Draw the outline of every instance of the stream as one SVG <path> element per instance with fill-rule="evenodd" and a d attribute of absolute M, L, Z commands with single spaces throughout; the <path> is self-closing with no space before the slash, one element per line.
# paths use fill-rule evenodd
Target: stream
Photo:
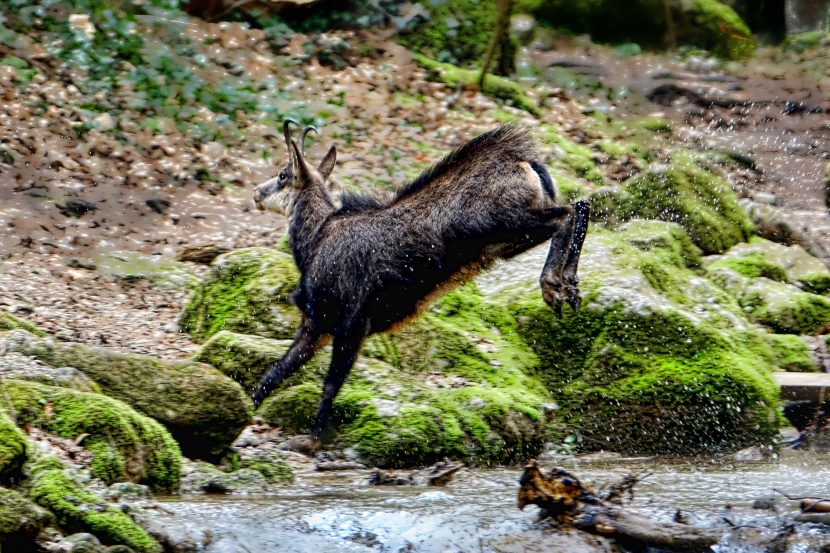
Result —
<path fill-rule="evenodd" d="M 161 505 L 168 523 L 178 519 L 177 524 L 198 524 L 210 528 L 217 546 L 208 548 L 211 553 L 262 552 L 330 553 L 341 552 L 463 552 L 606 551 L 605 546 L 595 537 L 538 520 L 535 506 L 519 511 L 516 504 L 520 468 L 463 470 L 446 488 L 410 486 L 381 487 L 365 485 L 365 473 L 300 473 L 295 483 L 276 494 L 265 496 L 184 496 L 171 498 Z M 772 492 L 775 487 L 793 496 L 830 494 L 830 454 L 785 451 L 775 462 L 743 463 L 712 458 L 673 460 L 634 459 L 582 460 L 566 457 L 557 463 L 598 487 L 633 471 L 648 469 L 654 474 L 636 486 L 633 506 L 646 509 L 659 519 L 669 521 L 679 508 L 693 525 L 723 525 L 725 535 L 729 533 L 724 517 L 734 524 L 776 527 L 795 513 L 798 505 Z M 765 551 L 727 538 L 716 547 L 717 552 Z M 755 499 L 775 497 L 777 512 L 751 508 Z M 785 551 L 806 553 L 818 549 L 792 539 Z M 799 533 L 816 535 L 827 531 L 820 526 L 804 525 Z M 549 461 L 542 464 L 547 469 L 557 464 Z"/>

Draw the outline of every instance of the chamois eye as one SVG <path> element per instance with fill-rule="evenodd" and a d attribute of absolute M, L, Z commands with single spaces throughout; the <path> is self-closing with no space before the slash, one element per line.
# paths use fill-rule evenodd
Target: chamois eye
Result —
<path fill-rule="evenodd" d="M 281 180 L 281 181 L 286 179 L 286 174 L 284 171 L 279 174 L 279 180 Z"/>

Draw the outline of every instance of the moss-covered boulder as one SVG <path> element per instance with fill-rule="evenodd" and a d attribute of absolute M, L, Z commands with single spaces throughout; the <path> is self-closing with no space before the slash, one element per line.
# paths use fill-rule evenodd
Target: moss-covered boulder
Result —
<path fill-rule="evenodd" d="M 153 539 L 124 512 L 103 502 L 97 495 L 84 489 L 75 478 L 69 474 L 55 457 L 44 457 L 31 467 L 31 478 L 29 495 L 35 502 L 51 511 L 55 516 L 60 527 L 71 532 L 88 532 L 94 534 L 104 545 L 126 545 L 137 553 L 162 553 L 162 546 Z"/>
<path fill-rule="evenodd" d="M 708 261 L 707 270 L 709 277 L 735 298 L 749 318 L 779 333 L 800 334 L 813 334 L 827 331 L 830 327 L 830 299 L 811 292 L 825 290 L 830 278 L 830 272 L 823 262 L 813 257 L 798 245 L 786 246 L 754 237 L 750 243 L 737 245 L 721 256 L 717 256 Z"/>
<path fill-rule="evenodd" d="M 292 339 L 300 321 L 299 312 L 290 304 L 290 294 L 296 287 L 300 276 L 291 255 L 266 248 L 246 248 L 219 256 L 212 265 L 212 270 L 197 289 L 181 315 L 180 326 L 198 342 L 205 340 L 220 330 L 227 330 L 244 334 L 253 334 L 280 339 Z"/>
<path fill-rule="evenodd" d="M 73 343 L 58 342 L 48 338 L 39 338 L 23 331 L 11 331 L 0 336 L 0 347 L 27 355 L 54 366 L 75 367 L 95 382 L 104 394 L 123 401 L 135 409 L 161 422 L 174 436 L 187 456 L 209 458 L 222 454 L 248 421 L 252 411 L 252 405 L 247 393 L 237 384 L 208 365 L 189 361 L 163 361 L 150 357 L 107 348 L 94 347 Z"/>
<path fill-rule="evenodd" d="M 694 155 L 678 151 L 668 165 L 656 165 L 625 183 L 614 197 L 603 202 L 604 209 L 600 213 L 607 216 L 611 213 L 624 220 L 636 218 L 643 219 L 654 219 L 678 223 L 687 231 L 693 242 L 707 254 L 723 253 L 735 244 L 746 241 L 752 236 L 753 226 L 748 216 L 740 206 L 730 184 L 699 164 Z"/>
<path fill-rule="evenodd" d="M 291 343 L 291 340 L 276 340 L 259 336 L 242 334 L 226 331 L 220 331 L 212 336 L 193 356 L 193 360 L 210 364 L 240 384 L 247 391 L 253 391 L 267 370 L 284 355 Z M 329 354 L 321 352 L 309 362 L 317 370 L 328 366 Z"/>
<path fill-rule="evenodd" d="M 515 8 L 520 11 L 529 11 L 552 25 L 579 33 L 590 33 L 594 40 L 606 42 L 633 42 L 645 47 L 664 47 L 669 38 L 665 3 L 661 0 L 634 0 L 622 2 L 618 0 L 518 0 Z M 678 44 L 689 44 L 711 50 L 715 55 L 730 59 L 745 59 L 753 54 L 755 47 L 751 30 L 732 8 L 716 0 L 668 0 L 668 7 L 671 15 L 672 37 Z"/>
<path fill-rule="evenodd" d="M 11 552 L 19 551 L 26 552 L 36 550 L 34 540 L 43 529 L 54 522 L 54 518 L 51 513 L 12 490 L 0 488 L 0 549 Z"/>
<path fill-rule="evenodd" d="M 60 437 L 73 439 L 85 435 L 82 445 L 94 454 L 91 466 L 92 475 L 109 484 L 119 481 L 131 481 L 145 484 L 157 491 L 172 491 L 178 486 L 181 458 L 179 447 L 164 427 L 150 418 L 138 413 L 122 402 L 101 395 L 21 381 L 7 380 L 2 383 L 9 404 L 0 404 L 0 419 L 12 409 L 19 426 L 35 426 Z"/>
<path fill-rule="evenodd" d="M 753 443 L 773 444 L 777 431 L 778 391 L 769 374 L 775 367 L 767 338 L 746 320 L 734 299 L 698 273 L 699 252 L 679 225 L 655 221 L 633 221 L 614 231 L 593 228 L 586 241 L 580 268 L 584 298 L 581 313 L 558 320 L 542 300 L 534 283 L 497 292 L 494 299 L 509 306 L 519 324 L 518 333 L 541 359 L 537 375 L 552 392 L 560 407 L 559 421 L 582 434 L 589 447 L 600 447 L 625 453 L 678 454 L 734 450 Z"/>
<path fill-rule="evenodd" d="M 19 475 L 21 469 L 27 458 L 27 443 L 23 434 L 9 417 L 7 413 L 0 409 L 0 482 L 7 482 L 9 479 Z M 0 387 L 0 397 L 4 388 Z"/>

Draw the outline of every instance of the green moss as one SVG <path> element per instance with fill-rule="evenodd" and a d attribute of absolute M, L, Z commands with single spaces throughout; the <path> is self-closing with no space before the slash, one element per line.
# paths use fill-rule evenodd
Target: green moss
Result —
<path fill-rule="evenodd" d="M 747 255 L 736 257 L 726 257 L 711 264 L 711 268 L 722 267 L 730 269 L 746 277 L 753 278 L 764 277 L 779 282 L 788 282 L 789 279 L 786 271 L 783 267 L 768 259 L 760 253 L 754 252 Z"/>
<path fill-rule="evenodd" d="M 299 273 L 291 256 L 277 251 L 265 248 L 248 248 L 222 255 L 215 260 L 209 273 L 186 306 L 180 319 L 180 326 L 192 336 L 195 341 L 202 342 L 220 330 L 227 330 L 247 334 L 255 334 L 278 339 L 291 339 L 300 321 L 299 314 L 290 303 L 289 294 L 295 289 L 299 279 Z"/>
<path fill-rule="evenodd" d="M 811 357 L 809 349 L 803 340 L 799 336 L 782 334 L 769 334 L 765 336 L 769 347 L 769 355 L 771 364 L 779 370 L 794 372 L 817 372 L 818 368 L 815 362 Z"/>
<path fill-rule="evenodd" d="M 31 540 L 36 537 L 45 528 L 54 522 L 54 517 L 47 511 L 27 499 L 15 491 L 0 488 L 0 543 L 5 543 L 5 548 L 14 552 L 13 543 L 19 543 L 20 538 L 27 537 Z"/>
<path fill-rule="evenodd" d="M 11 330 L 25 330 L 38 336 L 46 336 L 46 332 L 29 322 L 16 317 L 4 310 L 0 309 L 0 331 Z"/>
<path fill-rule="evenodd" d="M 658 133 L 672 133 L 674 129 L 671 121 L 662 117 L 649 117 L 638 121 L 638 125 L 647 130 Z"/>
<path fill-rule="evenodd" d="M 27 453 L 27 444 L 24 436 L 4 411 L 0 411 L 0 482 L 6 482 L 11 478 L 19 475 L 21 468 L 26 461 Z M 0 380 L 0 397 L 4 397 L 4 383 Z"/>
<path fill-rule="evenodd" d="M 803 286 L 807 290 L 816 294 L 826 294 L 830 289 L 830 272 L 823 270 L 804 274 L 797 278 L 797 282 Z"/>
<path fill-rule="evenodd" d="M 637 218 L 656 219 L 678 223 L 684 227 L 696 245 L 706 253 L 721 253 L 738 243 L 749 239 L 753 231 L 753 226 L 749 218 L 739 205 L 737 198 L 728 182 L 716 176 L 697 164 L 694 156 L 686 153 L 676 153 L 668 166 L 655 167 L 629 180 L 621 187 L 617 201 L 617 215 L 623 219 Z"/>
<path fill-rule="evenodd" d="M 293 473 L 290 466 L 283 460 L 270 461 L 262 460 L 243 461 L 239 467 L 254 470 L 262 474 L 269 483 L 286 483 L 293 480 Z"/>
<path fill-rule="evenodd" d="M 172 491 L 178 486 L 181 458 L 178 446 L 167 431 L 155 421 L 134 411 L 122 402 L 101 395 L 7 379 L 4 384 L 6 394 L 17 417 L 18 425 L 39 427 L 59 437 L 72 438 L 87 434 L 82 445 L 93 452 L 92 472 L 108 484 L 118 481 L 132 481 L 145 484 L 157 491 Z M 0 414 L 5 408 L 0 403 Z"/>
<path fill-rule="evenodd" d="M 421 18 L 419 24 L 412 26 L 398 35 L 398 41 L 411 50 L 438 60 L 464 66 L 479 64 L 483 59 L 496 23 L 497 11 L 494 3 L 483 0 L 446 0 L 438 2 L 424 2 L 420 5 L 430 14 L 425 18 Z"/>
<path fill-rule="evenodd" d="M 540 129 L 541 140 L 546 144 L 555 147 L 553 169 L 559 169 L 571 174 L 575 174 L 582 178 L 595 184 L 601 185 L 604 180 L 604 174 L 594 161 L 594 152 L 588 147 L 577 144 L 563 136 L 556 128 L 550 125 L 543 125 Z"/>
<path fill-rule="evenodd" d="M 830 34 L 824 31 L 810 31 L 804 33 L 788 36 L 785 40 L 783 45 L 786 49 L 800 54 L 806 50 L 819 47 L 827 44 L 830 39 Z"/>
<path fill-rule="evenodd" d="M 139 553 L 162 553 L 162 547 L 154 540 L 128 516 L 120 510 L 106 504 L 96 495 L 83 489 L 77 481 L 59 468 L 40 469 L 33 475 L 30 485 L 30 497 L 36 502 L 54 513 L 60 526 L 71 532 L 90 532 L 100 539 L 103 544 L 124 544 Z"/>
<path fill-rule="evenodd" d="M 803 292 L 794 286 L 774 282 L 763 279 L 755 279 L 745 286 L 738 297 L 740 304 L 754 320 L 778 333 L 812 334 L 830 331 L 830 299 L 814 294 Z"/>
<path fill-rule="evenodd" d="M 208 365 L 187 361 L 161 361 L 151 357 L 109 349 L 37 338 L 22 331 L 13 331 L 0 337 L 0 343 L 8 350 L 30 355 L 50 365 L 75 367 L 94 381 L 105 394 L 124 402 L 140 412 L 164 424 L 177 440 L 187 455 L 202 458 L 221 455 L 249 420 L 252 410 L 251 400 L 240 386 Z"/>
<path fill-rule="evenodd" d="M 429 71 L 431 76 L 454 90 L 459 87 L 478 86 L 480 71 L 463 69 L 448 63 L 441 63 L 428 58 L 422 55 L 416 54 L 413 59 L 420 65 Z M 529 98 L 523 92 L 518 84 L 506 78 L 488 74 L 481 92 L 487 95 L 511 101 L 515 107 L 522 109 L 538 117 L 542 114 L 540 108 Z"/>
<path fill-rule="evenodd" d="M 697 24 L 710 33 L 713 40 L 712 50 L 714 54 L 728 59 L 740 60 L 749 58 L 754 54 L 755 46 L 751 31 L 747 25 L 732 8 L 716 0 L 694 0 L 694 19 Z"/>
<path fill-rule="evenodd" d="M 97 256 L 94 260 L 97 270 L 107 275 L 126 281 L 147 280 L 162 288 L 183 289 L 193 289 L 198 283 L 198 279 L 186 263 L 172 261 L 159 255 L 150 255 L 128 251 L 113 251 Z"/>

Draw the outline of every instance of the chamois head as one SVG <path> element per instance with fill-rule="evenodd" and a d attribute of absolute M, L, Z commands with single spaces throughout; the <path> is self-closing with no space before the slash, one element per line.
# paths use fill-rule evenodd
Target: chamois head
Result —
<path fill-rule="evenodd" d="M 289 217 L 292 215 L 300 190 L 312 187 L 317 187 L 325 192 L 324 186 L 335 165 L 336 157 L 336 150 L 333 146 L 323 159 L 316 170 L 311 166 L 307 164 L 304 158 L 304 141 L 307 134 L 310 130 L 317 131 L 313 126 L 306 126 L 299 135 L 299 147 L 290 137 L 290 125 L 298 123 L 287 118 L 284 122 L 284 135 L 289 157 L 288 163 L 280 172 L 277 177 L 259 185 L 255 188 L 253 198 L 259 210 L 269 210 Z"/>

